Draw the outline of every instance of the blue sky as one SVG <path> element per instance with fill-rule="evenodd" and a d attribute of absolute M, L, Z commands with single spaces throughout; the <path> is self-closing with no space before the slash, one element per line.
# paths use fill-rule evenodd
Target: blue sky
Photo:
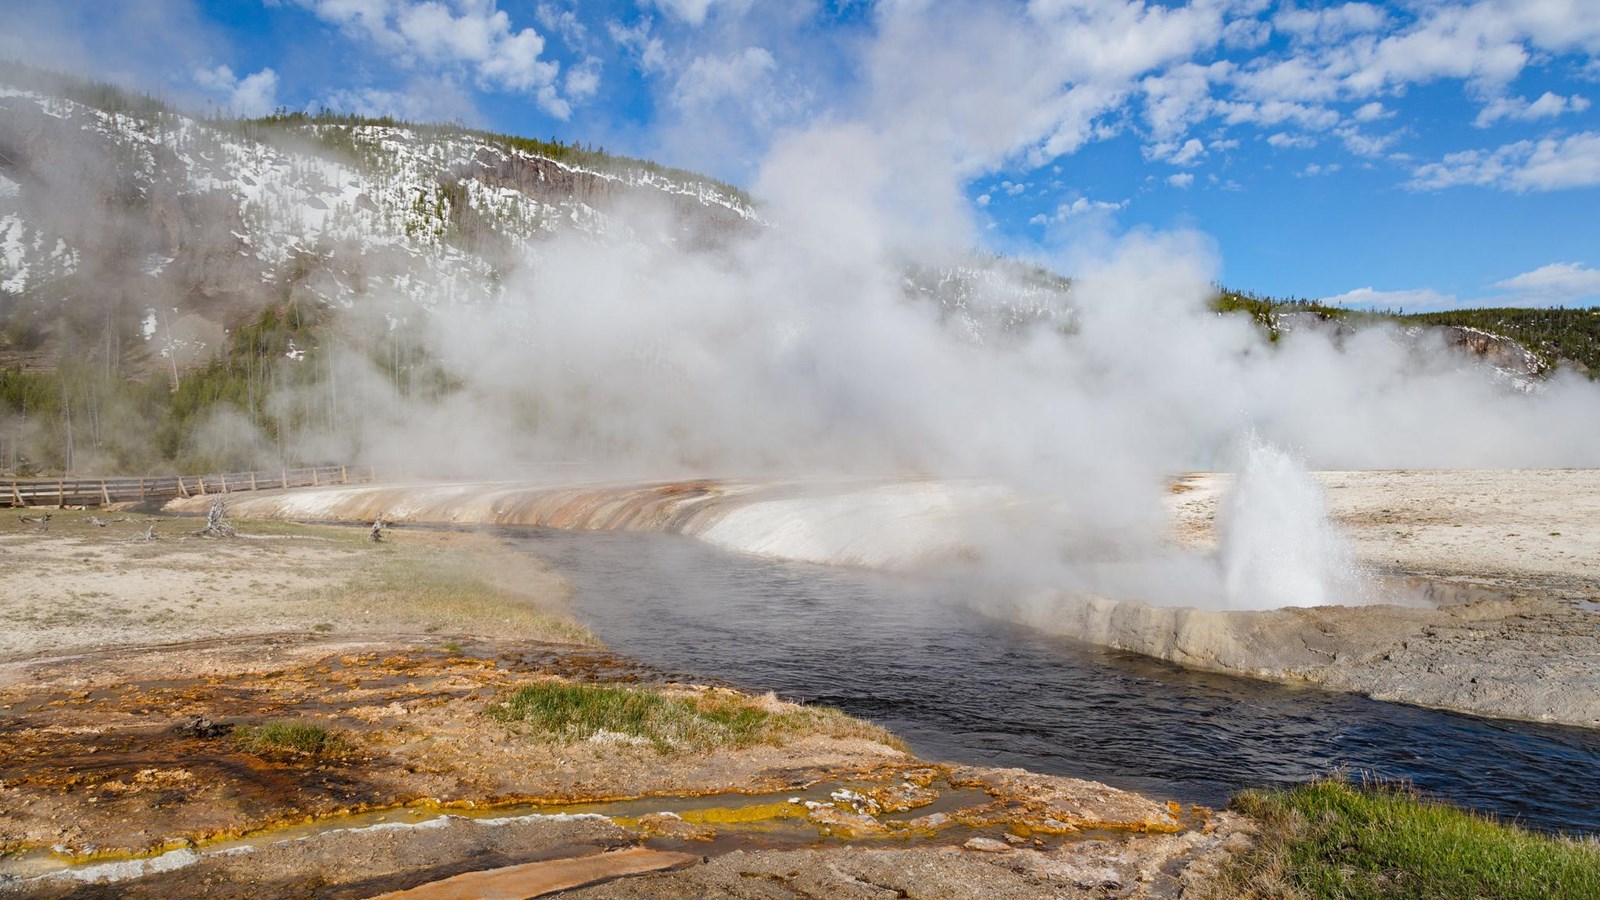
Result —
<path fill-rule="evenodd" d="M 1050 259 L 1083 236 L 1188 227 L 1212 237 L 1225 284 L 1262 293 L 1412 309 L 1481 304 L 1600 304 L 1600 0 L 1351 3 L 1257 0 L 1035 0 L 1031 3 L 913 0 L 764 3 L 746 0 L 137 0 L 128 2 L 0 0 L 0 16 L 17 27 L 0 36 L 0 53 L 141 87 L 193 108 L 259 114 L 277 107 L 336 109 L 465 122 L 511 133 L 575 140 L 704 171 L 752 187 L 774 142 L 822 123 L 852 123 L 881 138 L 914 177 L 953 178 L 959 185 L 972 240 L 990 249 Z"/>

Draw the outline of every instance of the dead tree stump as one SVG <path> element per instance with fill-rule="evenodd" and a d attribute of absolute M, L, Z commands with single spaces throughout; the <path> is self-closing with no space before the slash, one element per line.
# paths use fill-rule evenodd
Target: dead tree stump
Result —
<path fill-rule="evenodd" d="M 225 503 L 219 499 L 213 503 L 207 514 L 207 525 L 197 533 L 202 536 L 211 537 L 232 538 L 237 536 L 235 529 L 223 521 L 225 513 Z"/>

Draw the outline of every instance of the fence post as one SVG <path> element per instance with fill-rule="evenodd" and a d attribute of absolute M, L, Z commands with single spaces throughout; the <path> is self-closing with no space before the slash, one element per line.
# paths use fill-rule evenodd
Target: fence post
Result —
<path fill-rule="evenodd" d="M 146 499 L 145 479 L 142 475 L 139 480 L 139 489 L 141 502 Z"/>
<path fill-rule="evenodd" d="M 318 476 L 319 477 L 318 467 L 314 466 L 311 468 L 312 478 L 312 486 L 319 486 Z"/>
<path fill-rule="evenodd" d="M 106 480 L 102 480 L 102 495 L 105 505 L 108 506 L 112 504 L 111 496 L 108 489 Z"/>
<path fill-rule="evenodd" d="M 253 491 L 257 490 L 257 473 L 253 469 L 250 473 L 251 490 Z"/>
<path fill-rule="evenodd" d="M 287 468 L 281 468 L 280 484 L 280 488 L 285 489 L 289 487 L 287 480 Z"/>
<path fill-rule="evenodd" d="M 347 468 L 346 466 L 340 466 L 341 480 L 341 484 L 348 484 L 349 482 Z"/>
<path fill-rule="evenodd" d="M 58 508 L 65 508 L 64 478 L 62 479 L 58 479 Z"/>
<path fill-rule="evenodd" d="M 221 489 L 223 493 L 228 493 L 228 488 L 226 472 L 219 476 L 221 481 Z"/>

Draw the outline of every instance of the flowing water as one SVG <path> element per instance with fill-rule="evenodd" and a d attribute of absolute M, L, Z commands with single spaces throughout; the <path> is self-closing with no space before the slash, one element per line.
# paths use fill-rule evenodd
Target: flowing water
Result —
<path fill-rule="evenodd" d="M 528 531 L 514 533 L 577 585 L 576 611 L 611 648 L 669 672 L 836 706 L 890 728 L 926 758 L 1032 770 L 1098 780 L 1158 797 L 1217 806 L 1240 787 L 1297 782 L 1338 769 L 1409 781 L 1427 792 L 1543 830 L 1600 833 L 1600 732 L 1485 719 L 1188 670 L 1147 659 L 1068 643 L 978 615 L 983 600 L 944 586 L 872 573 L 776 562 L 719 551 L 692 540 L 667 535 Z"/>

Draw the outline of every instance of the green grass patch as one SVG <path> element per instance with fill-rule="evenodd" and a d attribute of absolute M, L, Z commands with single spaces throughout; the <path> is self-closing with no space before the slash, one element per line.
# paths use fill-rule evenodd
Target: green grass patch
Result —
<path fill-rule="evenodd" d="M 1274 897 L 1331 898 L 1500 898 L 1504 900 L 1600 897 L 1600 844 L 1538 834 L 1421 796 L 1413 790 L 1393 785 L 1355 785 L 1336 777 L 1290 789 L 1247 790 L 1236 797 L 1232 806 L 1261 824 L 1256 846 L 1235 859 L 1216 896 L 1259 898 Z"/>
<path fill-rule="evenodd" d="M 288 753 L 329 758 L 348 756 L 355 751 L 355 744 L 346 736 L 313 723 L 297 722 L 269 722 L 263 724 L 237 726 L 233 733 L 234 740 L 241 749 L 254 754 L 273 753 Z"/>
<path fill-rule="evenodd" d="M 780 744 L 811 734 L 871 740 L 901 749 L 904 745 L 887 731 L 828 707 L 803 706 L 726 691 L 685 692 L 548 680 L 522 686 L 489 707 L 487 713 L 502 723 L 523 727 L 542 737 L 556 741 L 609 740 L 650 745 L 660 752 L 698 752 L 763 744 Z"/>

